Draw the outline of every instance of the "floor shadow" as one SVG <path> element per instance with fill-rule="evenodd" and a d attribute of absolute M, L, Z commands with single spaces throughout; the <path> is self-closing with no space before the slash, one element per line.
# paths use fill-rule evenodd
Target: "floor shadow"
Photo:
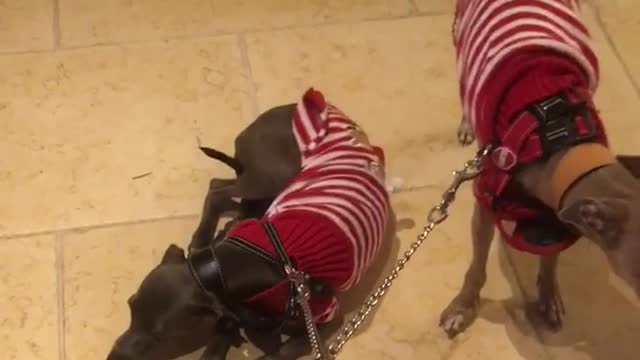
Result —
<path fill-rule="evenodd" d="M 533 359 L 526 355 L 531 354 L 529 342 L 523 341 L 523 337 L 533 337 L 543 344 L 552 359 L 564 359 L 571 354 L 575 357 L 597 360 L 630 360 L 640 358 L 640 303 L 633 301 L 610 282 L 610 270 L 604 257 L 596 247 L 586 243 L 579 243 L 561 255 L 558 279 L 566 311 L 563 328 L 555 333 L 547 329 L 538 318 L 525 316 L 525 307 L 537 299 L 536 280 L 538 263 L 536 257 L 516 252 L 500 244 L 498 259 L 502 273 L 508 281 L 513 293 L 522 295 L 498 304 L 494 303 L 484 303 L 479 316 L 497 323 L 506 321 L 508 335 L 519 352 L 526 359 Z M 509 319 L 494 310 L 498 307 L 506 308 Z"/>
<path fill-rule="evenodd" d="M 400 248 L 400 242 L 397 233 L 403 230 L 411 229 L 415 226 L 415 222 L 409 218 L 397 219 L 395 212 L 391 211 L 384 237 L 384 242 L 379 255 L 372 263 L 369 269 L 363 276 L 358 284 L 352 288 L 349 292 L 342 294 L 338 297 L 340 302 L 342 311 L 345 315 L 345 320 L 347 320 L 359 310 L 369 296 L 383 280 L 383 278 L 390 274 L 397 262 Z M 369 318 L 360 328 L 359 333 L 365 331 L 368 327 L 372 318 L 374 318 L 377 311 L 384 304 L 384 298 L 379 306 L 372 312 Z"/>

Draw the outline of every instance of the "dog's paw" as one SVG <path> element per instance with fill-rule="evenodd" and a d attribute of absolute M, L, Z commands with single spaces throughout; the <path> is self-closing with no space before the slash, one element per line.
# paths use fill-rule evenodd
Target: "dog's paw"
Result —
<path fill-rule="evenodd" d="M 550 286 L 539 285 L 539 289 L 538 300 L 532 304 L 530 304 L 527 312 L 531 321 L 536 325 L 540 323 L 549 330 L 556 332 L 562 328 L 563 324 L 563 317 L 565 314 L 565 309 L 563 301 L 559 291 L 557 285 L 548 285 Z"/>
<path fill-rule="evenodd" d="M 457 132 L 458 141 L 460 145 L 465 146 L 471 145 L 475 140 L 475 136 L 471 124 L 467 120 L 463 118 L 460 123 Z"/>
<path fill-rule="evenodd" d="M 266 354 L 259 357 L 255 359 L 257 360 L 278 360 L 282 358 L 278 356 L 273 354 Z"/>
<path fill-rule="evenodd" d="M 464 301 L 457 297 L 456 297 L 442 313 L 440 319 L 440 326 L 447 334 L 451 338 L 453 338 L 467 329 L 475 319 L 477 315 L 476 301 Z"/>

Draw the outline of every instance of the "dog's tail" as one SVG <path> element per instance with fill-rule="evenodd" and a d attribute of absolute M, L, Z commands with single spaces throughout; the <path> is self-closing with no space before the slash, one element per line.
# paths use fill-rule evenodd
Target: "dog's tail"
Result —
<path fill-rule="evenodd" d="M 200 150 L 207 156 L 218 160 L 222 162 L 230 167 L 235 171 L 237 175 L 241 174 L 243 170 L 241 163 L 236 159 L 220 151 L 211 148 L 205 147 L 200 147 Z"/>

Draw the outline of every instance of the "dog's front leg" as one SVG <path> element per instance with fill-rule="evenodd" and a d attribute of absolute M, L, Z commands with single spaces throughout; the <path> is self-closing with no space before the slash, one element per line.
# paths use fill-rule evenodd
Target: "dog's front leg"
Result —
<path fill-rule="evenodd" d="M 206 196 L 200 222 L 192 237 L 189 249 L 196 249 L 206 247 L 212 243 L 214 236 L 220 217 L 224 212 L 239 209 L 239 204 L 231 198 L 231 192 L 236 180 L 232 179 L 212 179 L 210 183 L 208 192 Z"/>
<path fill-rule="evenodd" d="M 219 322 L 216 330 L 200 358 L 200 360 L 225 360 L 229 351 L 232 346 L 238 348 L 247 341 L 242 336 L 239 328 L 235 326 L 235 324 L 228 322 Z"/>
<path fill-rule="evenodd" d="M 278 351 L 270 354 L 266 354 L 255 360 L 295 360 L 310 354 L 312 350 L 306 330 L 299 334 L 293 335 L 282 344 Z M 335 333 L 343 322 L 343 316 L 338 316 L 329 323 L 318 325 L 318 329 L 321 339 L 325 341 L 328 340 L 331 335 Z"/>
<path fill-rule="evenodd" d="M 454 337 L 466 329 L 476 317 L 476 307 L 479 300 L 480 292 L 486 281 L 486 269 L 489 252 L 494 233 L 494 225 L 493 214 L 476 203 L 474 209 L 472 220 L 472 231 L 473 255 L 471 263 L 466 273 L 462 288 L 458 294 L 443 312 L 440 319 L 440 325 L 450 337 Z"/>
<path fill-rule="evenodd" d="M 550 329 L 557 332 L 562 326 L 562 317 L 565 311 L 563 302 L 559 290 L 556 273 L 558 259 L 558 255 L 540 256 L 539 270 L 537 283 L 538 287 L 538 301 L 531 310 L 536 312 Z"/>
<path fill-rule="evenodd" d="M 200 356 L 200 360 L 226 360 L 227 354 L 231 347 L 231 343 L 226 339 L 222 338 L 217 338 L 211 342 L 205 349 L 204 353 Z"/>

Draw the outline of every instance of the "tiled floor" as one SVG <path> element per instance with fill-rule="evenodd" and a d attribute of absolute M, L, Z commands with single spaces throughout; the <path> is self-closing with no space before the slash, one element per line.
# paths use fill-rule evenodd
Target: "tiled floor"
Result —
<path fill-rule="evenodd" d="M 310 84 L 324 91 L 369 130 L 374 141 L 387 148 L 390 174 L 416 190 L 392 195 L 399 226 L 394 256 L 413 239 L 429 205 L 436 200 L 451 171 L 471 155 L 472 150 L 457 147 L 454 134 L 459 114 L 450 32 L 454 0 L 110 0 L 0 0 L 0 224 L 0 351 L 6 360 L 60 360 L 101 359 L 127 320 L 126 298 L 171 241 L 184 245 L 193 230 L 209 177 L 232 173 L 198 153 L 197 142 L 230 150 L 234 135 L 260 111 L 278 103 L 292 101 Z M 595 249 L 581 243 L 562 259 L 561 281 L 568 310 L 565 329 L 556 335 L 540 331 L 525 320 L 522 305 L 533 298 L 533 260 L 495 246 L 479 319 L 467 333 L 450 342 L 437 327 L 437 316 L 459 287 L 470 253 L 468 226 L 471 198 L 466 187 L 450 220 L 437 231 L 402 276 L 367 329 L 347 345 L 341 359 L 546 359 L 637 359 L 640 352 L 640 307 L 612 275 Z M 585 18 L 594 36 L 603 72 L 597 101 L 608 123 L 615 150 L 639 153 L 640 126 L 635 126 L 640 106 L 640 52 L 636 35 L 640 32 L 640 2 L 635 0 L 593 0 L 594 7 L 585 5 Z M 361 294 L 382 275 L 376 274 L 362 286 Z M 247 353 L 235 352 L 232 359 L 245 359 Z M 389 269 L 392 259 L 379 267 Z"/>

